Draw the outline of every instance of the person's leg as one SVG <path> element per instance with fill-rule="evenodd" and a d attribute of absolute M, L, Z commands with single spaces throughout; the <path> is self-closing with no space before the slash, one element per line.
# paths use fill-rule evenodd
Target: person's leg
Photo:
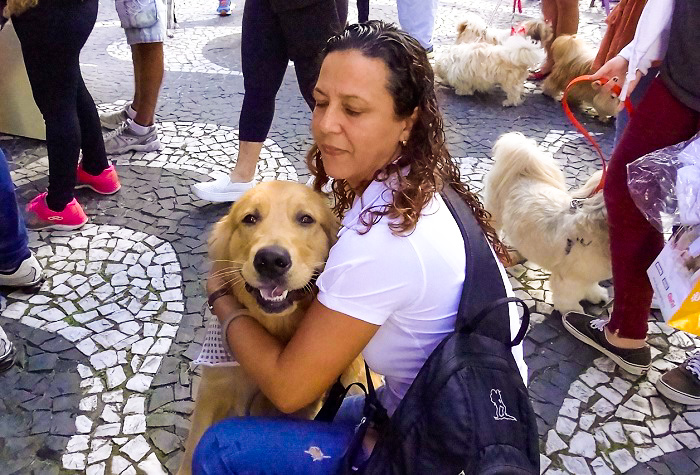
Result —
<path fill-rule="evenodd" d="M 97 13 L 97 0 L 89 0 L 84 2 L 69 3 L 64 7 L 51 9 L 51 4 L 45 4 L 14 19 L 14 26 L 21 44 L 26 67 L 34 98 L 45 120 L 49 161 L 49 185 L 46 203 L 51 211 L 62 211 L 72 199 L 81 142 L 80 122 L 78 116 L 78 90 L 81 80 L 79 54 L 94 25 Z M 65 28 L 70 28 L 72 35 L 65 35 Z"/>
<path fill-rule="evenodd" d="M 399 21 L 402 29 L 418 40 L 423 47 L 428 51 L 432 51 L 433 45 L 433 34 L 438 0 L 397 0 L 397 6 Z"/>
<path fill-rule="evenodd" d="M 337 0 L 333 2 L 318 2 L 307 7 L 288 12 L 279 19 L 287 47 L 288 55 L 295 65 L 295 70 L 300 91 L 312 111 L 315 104 L 312 93 L 318 78 L 320 67 L 320 54 L 330 37 L 341 32 L 344 27 L 344 23 L 338 15 L 338 5 L 343 2 L 347 7 L 347 0 Z M 298 25 L 308 25 L 313 24 L 315 28 L 299 28 Z"/>
<path fill-rule="evenodd" d="M 244 7 L 241 44 L 242 66 L 244 81 L 244 97 L 239 122 L 240 137 L 238 158 L 230 176 L 232 182 L 247 182 L 253 179 L 262 144 L 267 137 L 274 116 L 276 95 L 282 83 L 289 59 L 279 19 L 272 10 L 267 0 L 256 2 L 246 2 Z"/>
<path fill-rule="evenodd" d="M 81 148 L 83 155 L 81 164 L 83 169 L 91 175 L 96 176 L 101 174 L 110 165 L 105 152 L 105 147 L 98 114 L 94 101 L 87 88 L 81 75 L 79 81 L 77 95 L 77 111 L 81 134 Z"/>
<path fill-rule="evenodd" d="M 369 17 L 369 0 L 357 0 L 358 22 L 362 23 L 368 21 Z"/>
<path fill-rule="evenodd" d="M 15 190 L 4 153 L 0 149 L 0 286 L 9 286 L 18 287 L 31 286 L 40 282 L 43 278 L 41 266 L 28 248 L 28 237 L 26 227 L 16 200 Z M 8 357 L 7 350 L 12 348 L 8 339 L 3 351 L 3 336 L 0 328 L 0 371 L 2 371 L 3 361 L 7 363 L 7 359 L 3 360 L 3 356 Z"/>
<path fill-rule="evenodd" d="M 578 0 L 556 0 L 557 10 L 556 29 L 554 30 L 555 38 L 561 35 L 572 35 L 576 34 L 578 30 L 579 18 Z"/>
<path fill-rule="evenodd" d="M 124 30 L 128 43 L 131 47 L 134 72 L 134 99 L 131 105 L 124 110 L 102 115 L 101 120 L 104 127 L 112 129 L 118 128 L 119 132 L 111 136 L 105 143 L 107 154 L 121 154 L 133 151 L 156 151 L 162 148 L 155 123 L 155 114 L 159 92 L 164 78 L 164 59 L 163 46 L 166 30 L 166 16 L 164 0 L 153 0 L 153 3 L 145 4 L 147 8 L 155 8 L 157 12 L 157 22 L 151 26 L 140 28 L 128 28 Z M 117 8 L 120 16 L 128 16 L 129 13 Z"/>
<path fill-rule="evenodd" d="M 155 120 L 155 114 L 159 92 L 163 81 L 164 73 L 164 55 L 162 42 L 154 42 L 152 43 L 141 43 L 132 45 L 132 58 L 134 62 L 135 92 L 132 107 L 137 113 L 134 121 L 138 124 L 145 127 L 153 125 Z"/>
<path fill-rule="evenodd" d="M 663 237 L 646 219 L 633 202 L 627 186 L 627 164 L 650 152 L 688 139 L 697 131 L 700 114 L 686 107 L 671 94 L 661 80 L 657 77 L 634 112 L 620 141 L 614 151 L 608 168 L 604 190 L 608 216 L 615 300 L 612 316 L 606 329 L 610 342 L 622 347 L 626 340 L 644 341 L 647 333 L 647 322 L 652 296 L 652 291 L 646 271 L 663 247 Z"/>
<path fill-rule="evenodd" d="M 192 471 L 193 475 L 221 475 L 239 473 L 303 473 L 307 475 L 337 473 L 344 454 L 354 434 L 354 426 L 350 425 L 320 422 L 287 418 L 263 418 L 250 417 L 225 420 L 213 426 L 204 434 L 194 453 Z"/>
<path fill-rule="evenodd" d="M 628 372 L 639 375 L 644 374 L 651 366 L 651 351 L 646 343 L 647 325 L 652 298 L 652 290 L 646 271 L 663 247 L 663 236 L 651 225 L 637 208 L 630 195 L 627 184 L 627 164 L 651 152 L 688 139 L 700 128 L 700 113 L 688 108 L 673 97 L 661 80 L 656 78 L 631 118 L 613 154 L 608 167 L 604 190 L 605 205 L 607 209 L 615 300 L 610 320 L 597 319 L 579 312 L 569 312 L 563 318 L 563 325 L 573 336 L 611 358 L 615 363 Z"/>
<path fill-rule="evenodd" d="M 546 54 L 545 62 L 538 68 L 541 75 L 545 75 L 551 72 L 553 65 L 553 59 L 551 59 L 551 42 L 556 38 L 556 34 L 558 23 L 558 9 L 557 0 L 542 0 L 542 4 L 541 7 L 544 20 L 551 25 L 553 34 L 552 40 L 544 45 Z"/>
<path fill-rule="evenodd" d="M 243 14 L 241 49 L 244 84 L 244 97 L 239 122 L 239 151 L 236 163 L 228 177 L 223 177 L 216 180 L 192 185 L 192 191 L 198 198 L 215 202 L 228 202 L 237 200 L 243 193 L 252 187 L 258 159 L 274 117 L 276 95 L 282 83 L 289 59 L 278 17 L 273 12 L 267 0 L 245 2 Z"/>
<path fill-rule="evenodd" d="M 0 149 L 0 221 L 3 225 L 0 225 L 0 271 L 10 271 L 14 272 L 21 263 L 30 256 L 27 232 L 23 219 L 16 200 L 15 189 L 5 156 Z"/>

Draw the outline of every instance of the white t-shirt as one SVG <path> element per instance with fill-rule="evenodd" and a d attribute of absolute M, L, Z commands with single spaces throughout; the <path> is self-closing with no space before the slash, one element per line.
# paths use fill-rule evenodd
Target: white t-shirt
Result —
<path fill-rule="evenodd" d="M 385 205 L 391 201 L 393 195 L 385 182 L 373 181 L 343 218 L 338 240 L 331 250 L 325 269 L 318 278 L 319 300 L 325 307 L 381 327 L 361 353 L 373 370 L 385 377 L 386 387 L 381 401 L 391 415 L 396 408 L 424 363 L 437 345 L 454 330 L 456 314 L 462 291 L 465 275 L 465 256 L 463 239 L 457 224 L 440 196 L 436 194 L 423 211 L 414 231 L 410 235 L 394 236 L 389 227 L 389 218 L 385 216 L 365 234 L 359 234 L 366 228 L 359 220 L 360 214 L 368 208 Z M 527 381 L 527 369 L 523 357 L 522 345 L 513 348 L 513 353 L 524 381 Z M 516 335 L 520 325 L 517 307 L 513 304 L 510 309 L 512 337 Z M 512 295 L 512 288 L 501 265 L 501 273 L 508 295 Z"/>

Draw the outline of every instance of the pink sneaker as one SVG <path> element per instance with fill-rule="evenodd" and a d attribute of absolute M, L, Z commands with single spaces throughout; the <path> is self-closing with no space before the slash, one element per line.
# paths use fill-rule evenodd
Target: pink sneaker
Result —
<path fill-rule="evenodd" d="M 40 229 L 69 230 L 74 230 L 79 228 L 88 222 L 88 218 L 80 205 L 75 198 L 67 204 L 63 211 L 57 212 L 50 209 L 46 203 L 46 192 L 40 194 L 31 201 L 27 207 L 28 215 L 28 227 L 35 230 Z"/>
<path fill-rule="evenodd" d="M 121 186 L 114 165 L 111 165 L 103 171 L 100 175 L 96 176 L 91 175 L 83 170 L 81 161 L 78 166 L 77 173 L 77 183 L 75 188 L 89 188 L 97 193 L 105 195 L 110 195 L 115 193 L 120 190 Z"/>

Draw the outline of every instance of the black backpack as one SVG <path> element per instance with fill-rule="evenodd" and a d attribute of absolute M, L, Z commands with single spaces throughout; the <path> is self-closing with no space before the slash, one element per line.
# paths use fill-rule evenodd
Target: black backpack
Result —
<path fill-rule="evenodd" d="M 539 474 L 539 450 L 537 426 L 528 393 L 511 352 L 511 346 L 521 343 L 529 323 L 529 311 L 521 300 L 507 297 L 499 269 L 490 247 L 471 210 L 453 189 L 446 187 L 441 196 L 457 221 L 464 240 L 466 255 L 466 278 L 458 310 L 455 332 L 444 339 L 427 360 L 391 418 L 387 420 L 386 413 L 377 399 L 368 374 L 368 391 L 363 419 L 346 454 L 345 472 L 369 474 L 454 474 Z M 358 466 L 353 461 L 368 425 L 373 422 L 380 432 L 379 439 L 369 459 Z M 524 310 L 523 320 L 517 338 L 511 343 L 508 302 L 519 302 Z"/>

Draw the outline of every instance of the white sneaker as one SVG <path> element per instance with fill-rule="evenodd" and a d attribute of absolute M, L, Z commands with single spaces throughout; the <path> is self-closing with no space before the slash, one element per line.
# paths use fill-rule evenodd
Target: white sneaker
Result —
<path fill-rule="evenodd" d="M 137 134 L 130 126 L 132 120 L 129 120 L 119 128 L 112 132 L 105 135 L 105 150 L 108 155 L 114 155 L 123 154 L 132 151 L 142 151 L 147 152 L 160 150 L 162 146 L 159 140 L 156 125 L 151 126 L 146 134 L 142 135 Z"/>
<path fill-rule="evenodd" d="M 192 191 L 194 195 L 200 199 L 213 202 L 235 202 L 256 184 L 254 180 L 247 182 L 235 183 L 230 181 L 230 177 L 225 176 L 212 181 L 192 185 Z"/>
<path fill-rule="evenodd" d="M 21 287 L 29 287 L 37 284 L 43 280 L 42 267 L 32 253 L 27 259 L 25 259 L 15 271 L 6 273 L 0 271 L 0 286 Z"/>
<path fill-rule="evenodd" d="M 114 130 L 125 124 L 130 117 L 127 113 L 127 109 L 130 107 L 131 103 L 127 103 L 124 108 L 113 112 L 101 113 L 99 114 L 101 125 L 102 127 L 110 130 Z"/>
<path fill-rule="evenodd" d="M 15 347 L 9 339 L 2 328 L 0 326 L 0 373 L 4 372 L 12 367 L 15 361 Z"/>

